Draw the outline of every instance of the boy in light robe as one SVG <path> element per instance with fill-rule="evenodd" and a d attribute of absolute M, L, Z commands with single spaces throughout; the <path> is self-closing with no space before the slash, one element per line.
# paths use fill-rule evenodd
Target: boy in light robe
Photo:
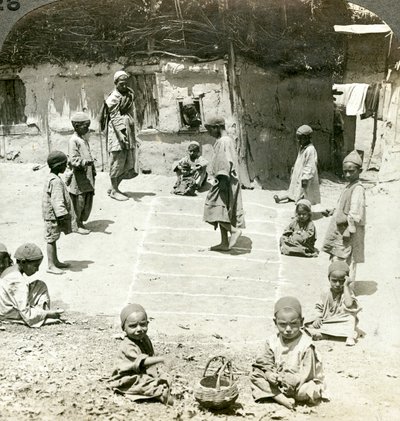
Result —
<path fill-rule="evenodd" d="M 289 188 L 286 194 L 282 196 L 274 195 L 274 199 L 276 203 L 291 201 L 297 202 L 299 199 L 304 198 L 310 201 L 312 205 L 319 204 L 321 201 L 318 172 L 318 159 L 317 152 L 311 140 L 313 130 L 307 125 L 303 125 L 296 130 L 296 137 L 300 147 L 296 161 L 294 165 Z"/>
<path fill-rule="evenodd" d="M 327 231 L 322 250 L 329 254 L 332 261 L 337 260 L 342 260 L 347 262 L 350 267 L 350 276 L 353 281 L 355 280 L 357 264 L 365 261 L 364 253 L 366 214 L 365 190 L 359 178 L 362 168 L 362 160 L 357 151 L 353 151 L 343 159 L 343 171 L 345 179 L 348 183 L 341 194 L 336 211 L 330 211 L 333 215 Z"/>
<path fill-rule="evenodd" d="M 323 294 L 320 300 L 316 305 L 317 314 L 315 318 L 307 322 L 305 330 L 311 335 L 314 340 L 327 339 L 331 337 L 346 338 L 346 346 L 353 346 L 358 335 L 356 331 L 357 320 L 357 314 L 361 309 L 351 287 L 351 281 L 348 275 L 350 270 L 348 265 L 342 261 L 334 261 L 329 267 L 329 274 L 330 290 Z"/>
<path fill-rule="evenodd" d="M 219 226 L 221 235 L 221 242 L 217 245 L 210 248 L 214 251 L 228 251 L 235 245 L 242 233 L 241 228 L 245 228 L 244 214 L 242 202 L 241 189 L 239 177 L 239 167 L 237 154 L 234 140 L 227 133 L 225 129 L 225 122 L 223 118 L 215 117 L 209 120 L 205 125 L 210 135 L 216 139 L 214 146 L 214 153 L 213 160 L 211 164 L 211 171 L 214 178 L 213 184 L 207 195 L 204 210 L 204 221 L 213 225 L 215 229 Z M 230 237 L 228 240 L 228 233 L 230 233 Z"/>
<path fill-rule="evenodd" d="M 252 366 L 251 381 L 251 387 L 255 401 L 260 403 L 272 400 L 290 409 L 294 409 L 296 402 L 306 402 L 310 404 L 314 404 L 323 397 L 324 385 L 324 377 L 320 358 L 310 338 L 301 331 L 303 323 L 301 304 L 295 297 L 283 297 L 277 301 L 274 307 L 274 322 L 278 331 L 267 340 L 264 352 Z"/>
<path fill-rule="evenodd" d="M 50 299 L 47 287 L 43 281 L 37 280 L 31 281 L 29 278 L 37 272 L 43 259 L 43 255 L 39 247 L 31 243 L 26 243 L 17 248 L 15 254 L 16 264 L 11 266 L 2 273 L 0 280 L 0 320 L 19 323 L 23 323 L 30 327 L 39 327 L 44 324 L 48 324 L 60 322 L 60 318 L 63 312 L 61 309 L 55 310 L 50 310 Z"/>
<path fill-rule="evenodd" d="M 122 394 L 134 401 L 141 401 L 151 399 L 158 400 L 165 404 L 170 405 L 174 403 L 170 393 L 169 379 L 167 375 L 159 370 L 157 366 L 165 361 L 164 357 L 160 356 L 155 356 L 153 346 L 151 341 L 147 334 L 148 326 L 148 321 L 145 309 L 140 304 L 129 304 L 122 309 L 120 317 L 121 321 L 121 327 L 126 335 L 121 345 L 117 358 L 115 368 L 109 381 L 110 387 L 117 393 Z"/>

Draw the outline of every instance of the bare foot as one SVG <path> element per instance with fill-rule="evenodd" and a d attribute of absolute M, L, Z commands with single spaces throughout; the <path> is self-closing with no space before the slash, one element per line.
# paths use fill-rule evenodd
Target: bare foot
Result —
<path fill-rule="evenodd" d="M 213 251 L 227 251 L 229 250 L 229 246 L 228 244 L 220 243 L 220 244 L 210 247 L 210 250 Z"/>
<path fill-rule="evenodd" d="M 275 203 L 279 204 L 280 202 L 279 196 L 278 195 L 274 195 L 273 198 L 275 202 Z"/>
<path fill-rule="evenodd" d="M 350 337 L 349 336 L 346 340 L 346 346 L 355 346 L 356 343 L 354 338 Z"/>
<path fill-rule="evenodd" d="M 84 235 L 88 235 L 90 232 L 91 231 L 83 227 L 79 227 L 77 231 L 75 231 L 79 234 Z"/>
<path fill-rule="evenodd" d="M 129 200 L 129 198 L 121 193 L 115 191 L 111 191 L 110 196 L 112 198 L 118 201 L 125 201 Z"/>
<path fill-rule="evenodd" d="M 56 275 L 60 275 L 65 274 L 65 272 L 55 266 L 52 266 L 48 268 L 47 273 L 53 274 Z"/>
<path fill-rule="evenodd" d="M 281 393 L 277 395 L 272 398 L 278 403 L 282 405 L 291 410 L 293 410 L 294 409 L 295 401 L 293 398 L 289 398 L 287 397 L 282 393 Z"/>
<path fill-rule="evenodd" d="M 57 262 L 56 261 L 55 266 L 60 269 L 65 269 L 70 267 L 70 264 L 62 262 Z"/>
<path fill-rule="evenodd" d="M 231 236 L 229 240 L 229 249 L 232 249 L 237 242 L 239 238 L 242 234 L 242 232 L 240 229 L 236 229 L 236 231 L 232 231 Z"/>

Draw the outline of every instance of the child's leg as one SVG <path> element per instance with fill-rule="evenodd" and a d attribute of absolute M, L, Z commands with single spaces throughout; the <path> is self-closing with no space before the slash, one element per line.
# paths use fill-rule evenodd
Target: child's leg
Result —
<path fill-rule="evenodd" d="M 210 250 L 215 251 L 228 251 L 229 249 L 228 234 L 227 234 L 231 229 L 231 228 L 230 224 L 223 223 L 219 223 L 220 232 L 221 236 L 221 240 L 220 244 L 211 247 Z"/>
<path fill-rule="evenodd" d="M 111 182 L 112 188 L 109 194 L 110 196 L 111 197 L 119 201 L 124 201 L 129 200 L 127 196 L 122 193 L 119 189 L 119 184 L 121 183 L 122 179 L 121 177 L 112 177 L 114 178 L 110 178 Z"/>
<path fill-rule="evenodd" d="M 229 249 L 232 249 L 237 242 L 242 233 L 241 229 L 231 226 L 231 236 L 229 240 Z"/>
<path fill-rule="evenodd" d="M 277 395 L 272 398 L 278 403 L 282 405 L 291 410 L 294 409 L 295 401 L 293 398 L 290 398 L 286 397 L 283 393 L 281 393 Z"/>
<path fill-rule="evenodd" d="M 275 201 L 275 203 L 280 204 L 278 203 L 285 202 L 283 203 L 294 201 L 287 196 L 289 195 L 281 195 L 283 196 L 274 195 L 273 197 Z"/>
<path fill-rule="evenodd" d="M 47 243 L 48 266 L 48 268 L 47 272 L 54 274 L 61 274 L 65 273 L 59 268 L 68 267 L 68 265 L 64 266 L 64 265 L 66 265 L 58 261 L 56 243 L 56 241 L 55 241 L 51 243 Z"/>

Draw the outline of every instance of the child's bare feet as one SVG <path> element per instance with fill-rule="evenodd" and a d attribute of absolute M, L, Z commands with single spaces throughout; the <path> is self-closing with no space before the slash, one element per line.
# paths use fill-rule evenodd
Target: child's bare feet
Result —
<path fill-rule="evenodd" d="M 274 195 L 273 198 L 275 202 L 275 203 L 279 204 L 280 203 L 280 199 L 278 195 Z"/>
<path fill-rule="evenodd" d="M 116 200 L 121 201 L 125 201 L 129 200 L 129 198 L 121 193 L 114 190 L 112 190 L 110 194 L 110 197 Z"/>
<path fill-rule="evenodd" d="M 57 262 L 56 261 L 55 266 L 60 269 L 65 269 L 70 267 L 70 264 L 62 262 Z"/>
<path fill-rule="evenodd" d="M 64 271 L 60 269 L 55 266 L 49 266 L 48 271 L 47 269 L 47 273 L 53 274 L 56 275 L 61 275 L 65 273 Z"/>
<path fill-rule="evenodd" d="M 232 231 L 231 236 L 229 240 L 229 249 L 232 249 L 237 242 L 239 238 L 242 234 L 242 231 L 239 229 L 234 230 L 236 231 Z"/>
<path fill-rule="evenodd" d="M 287 397 L 282 393 L 281 393 L 277 395 L 272 398 L 278 403 L 282 405 L 291 410 L 293 410 L 295 405 L 295 401 L 293 398 L 289 398 Z"/>
<path fill-rule="evenodd" d="M 346 346 L 354 346 L 356 343 L 355 339 L 352 337 L 348 337 L 346 340 Z"/>
<path fill-rule="evenodd" d="M 210 247 L 210 250 L 213 251 L 229 251 L 229 244 L 221 243 L 220 244 Z"/>

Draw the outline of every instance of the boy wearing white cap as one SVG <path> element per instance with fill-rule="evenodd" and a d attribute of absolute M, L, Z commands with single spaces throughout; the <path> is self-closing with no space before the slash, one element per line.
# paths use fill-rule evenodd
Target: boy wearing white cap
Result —
<path fill-rule="evenodd" d="M 136 137 L 135 128 L 134 93 L 128 85 L 129 74 L 121 70 L 116 72 L 114 76 L 115 89 L 110 94 L 105 101 L 108 117 L 107 135 L 108 149 L 110 156 L 110 176 L 112 188 L 107 192 L 111 198 L 120 201 L 125 201 L 129 198 L 119 190 L 119 186 L 122 180 L 134 178 L 138 175 L 138 152 L 137 154 L 138 143 Z"/>
<path fill-rule="evenodd" d="M 274 199 L 276 203 L 291 201 L 297 202 L 299 199 L 303 198 L 309 200 L 312 205 L 319 204 L 321 200 L 320 193 L 318 171 L 318 159 L 317 152 L 311 141 L 311 138 L 313 131 L 308 125 L 301 125 L 296 132 L 296 137 L 300 147 L 291 177 L 289 189 L 286 195 L 281 196 L 275 195 Z"/>
<path fill-rule="evenodd" d="M 364 254 L 365 231 L 366 217 L 365 189 L 359 179 L 360 174 L 362 170 L 362 160 L 358 152 L 354 150 L 343 159 L 343 170 L 344 178 L 348 183 L 344 189 L 339 199 L 337 208 L 332 217 L 331 222 L 328 228 L 322 250 L 329 254 L 332 260 L 344 260 L 350 265 L 350 278 L 354 281 L 355 279 L 357 263 L 363 263 L 365 259 Z"/>
<path fill-rule="evenodd" d="M 69 141 L 69 146 L 68 150 L 69 158 L 69 166 L 72 171 L 71 179 L 67 182 L 68 188 L 73 206 L 74 216 L 72 223 L 72 231 L 81 234 L 89 234 L 90 231 L 84 227 L 83 222 L 88 220 L 92 209 L 93 202 L 96 171 L 87 136 L 90 124 L 90 116 L 83 112 L 78 112 L 72 116 L 71 121 L 75 131 Z"/>

